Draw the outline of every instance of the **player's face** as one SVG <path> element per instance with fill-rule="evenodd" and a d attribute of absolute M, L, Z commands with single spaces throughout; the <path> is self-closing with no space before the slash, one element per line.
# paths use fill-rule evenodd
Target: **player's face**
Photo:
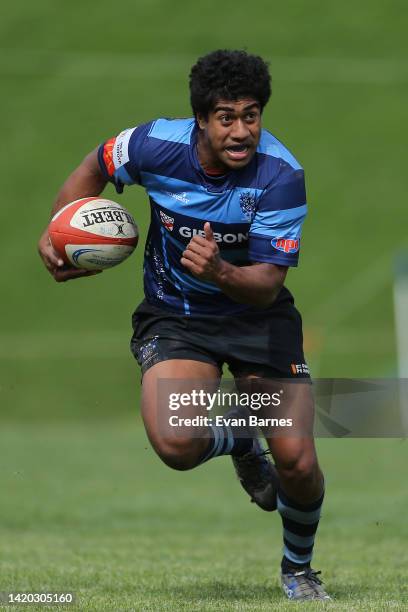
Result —
<path fill-rule="evenodd" d="M 224 170 L 238 169 L 247 165 L 255 154 L 261 131 L 261 115 L 259 103 L 255 99 L 245 98 L 234 102 L 221 99 L 217 101 L 214 109 L 210 111 L 207 118 L 200 115 L 197 116 L 199 126 L 198 151 L 199 160 L 203 167 L 216 168 Z"/>

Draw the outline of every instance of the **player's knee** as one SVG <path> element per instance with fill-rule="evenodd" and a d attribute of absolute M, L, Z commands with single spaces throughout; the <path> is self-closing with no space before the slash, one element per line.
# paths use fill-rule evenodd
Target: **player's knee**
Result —
<path fill-rule="evenodd" d="M 278 472 L 283 480 L 290 481 L 296 483 L 307 483 L 315 480 L 318 475 L 319 471 L 317 460 L 315 455 L 305 455 L 299 454 L 299 455 L 286 458 L 280 461 L 277 465 Z"/>
<path fill-rule="evenodd" d="M 170 437 L 168 438 L 162 438 L 154 443 L 154 447 L 156 452 L 164 463 L 169 467 L 176 470 L 183 471 L 189 470 L 195 467 L 198 463 L 197 452 L 194 444 L 194 440 L 183 438 Z"/>

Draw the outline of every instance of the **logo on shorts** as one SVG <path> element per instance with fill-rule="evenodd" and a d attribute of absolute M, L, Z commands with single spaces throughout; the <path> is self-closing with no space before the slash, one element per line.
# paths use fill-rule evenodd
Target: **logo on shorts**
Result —
<path fill-rule="evenodd" d="M 282 251 L 286 253 L 294 253 L 298 252 L 299 248 L 299 239 L 294 239 L 276 238 L 271 241 L 272 246 L 276 249 Z"/>
<path fill-rule="evenodd" d="M 249 191 L 245 192 L 242 192 L 240 195 L 239 201 L 241 209 L 245 216 L 251 219 L 255 211 L 256 202 L 254 194 Z"/>
<path fill-rule="evenodd" d="M 158 354 L 157 349 L 157 344 L 158 336 L 156 336 L 151 339 L 143 344 L 141 346 L 139 350 L 139 361 L 140 365 L 144 366 L 148 363 L 152 361 Z"/>
<path fill-rule="evenodd" d="M 292 362 L 291 366 L 291 370 L 293 375 L 304 374 L 309 375 L 310 373 L 309 368 L 306 363 L 297 364 L 293 364 Z"/>
<path fill-rule="evenodd" d="M 161 220 L 163 224 L 167 230 L 172 231 L 174 227 L 174 218 L 171 217 L 167 215 L 162 211 L 160 209 L 160 214 Z"/>

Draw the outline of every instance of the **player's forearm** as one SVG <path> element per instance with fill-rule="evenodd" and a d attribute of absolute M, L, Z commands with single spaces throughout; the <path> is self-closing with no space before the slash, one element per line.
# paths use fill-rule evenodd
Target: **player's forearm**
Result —
<path fill-rule="evenodd" d="M 262 264 L 250 266 L 240 267 L 235 266 L 223 260 L 214 283 L 227 295 L 235 301 L 264 308 L 273 304 L 282 287 L 286 274 L 286 268 L 282 266 L 272 266 L 269 264 Z"/>

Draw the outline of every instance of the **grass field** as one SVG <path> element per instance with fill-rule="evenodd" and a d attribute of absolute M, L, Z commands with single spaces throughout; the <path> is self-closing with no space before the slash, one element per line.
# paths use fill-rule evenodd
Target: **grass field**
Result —
<path fill-rule="evenodd" d="M 408 78 L 406 37 L 408 10 L 403 0 L 349 2 L 269 2 L 221 4 L 212 0 L 200 5 L 182 0 L 124 0 L 118 8 L 105 0 L 64 3 L 53 0 L 17 0 L 2 7 L 0 57 L 2 136 L 2 198 L 0 367 L 0 590 L 72 589 L 78 595 L 78 610 L 257 610 L 284 609 L 276 578 L 281 549 L 279 518 L 256 510 L 248 503 L 233 476 L 229 459 L 219 459 L 191 473 L 178 474 L 162 466 L 148 446 L 138 417 L 139 373 L 127 350 L 130 314 L 142 297 L 142 247 L 118 269 L 64 286 L 51 283 L 36 254 L 36 241 L 47 220 L 52 200 L 63 180 L 89 150 L 124 128 L 160 116 L 189 116 L 187 74 L 197 56 L 218 47 L 246 47 L 270 60 L 274 92 L 263 123 L 290 147 L 306 168 L 310 214 L 305 225 L 300 267 L 287 277 L 304 319 L 307 356 L 315 377 L 392 377 L 397 371 L 392 297 L 393 263 L 396 253 L 408 249 L 405 170 Z M 315 560 L 336 600 L 332 609 L 357 610 L 407 609 L 406 442 L 397 440 L 321 440 L 318 447 L 329 486 Z M 119 200 L 134 213 L 145 238 L 150 214 L 143 191 L 131 188 Z M 107 196 L 119 199 L 109 186 Z"/>
<path fill-rule="evenodd" d="M 274 514 L 265 513 L 251 505 L 235 479 L 229 457 L 216 460 L 192 472 L 180 473 L 164 469 L 148 445 L 141 428 L 133 419 L 121 418 L 114 422 L 54 424 L 5 424 L 1 429 L 0 442 L 5 458 L 2 462 L 0 485 L 3 492 L 0 535 L 2 559 L 0 589 L 76 591 L 78 610 L 281 610 L 293 608 L 293 604 L 284 603 L 277 583 L 281 550 L 280 517 Z M 321 459 L 326 472 L 328 493 L 318 541 L 315 566 L 323 569 L 327 586 L 337 601 L 329 606 L 336 610 L 406 610 L 408 591 L 406 577 L 408 528 L 403 516 L 408 501 L 407 492 L 401 488 L 401 474 L 405 471 L 408 454 L 406 443 L 399 441 L 324 440 L 320 442 Z M 310 604 L 307 609 L 321 609 L 321 605 Z"/>

